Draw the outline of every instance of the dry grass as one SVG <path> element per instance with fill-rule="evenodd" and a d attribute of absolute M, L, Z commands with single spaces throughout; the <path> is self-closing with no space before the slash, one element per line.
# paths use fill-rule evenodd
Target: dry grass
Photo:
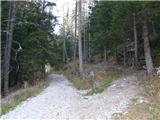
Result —
<path fill-rule="evenodd" d="M 132 104 L 127 110 L 126 114 L 122 113 L 118 113 L 113 115 L 113 120 L 160 120 L 160 105 L 152 101 L 152 102 L 150 101 L 149 103 L 145 103 L 137 104 L 136 105 Z"/>
<path fill-rule="evenodd" d="M 148 81 L 146 77 L 146 74 L 143 74 L 139 76 L 140 86 L 140 87 L 144 88 L 142 90 L 142 95 L 146 96 L 148 99 L 148 103 L 140 103 L 135 105 L 134 103 L 128 107 L 127 112 L 126 114 L 116 114 L 113 116 L 113 120 L 160 120 L 160 103 L 159 99 L 160 91 L 160 80 L 156 75 L 152 80 Z"/>
<path fill-rule="evenodd" d="M 122 113 L 118 113 L 113 115 L 113 120 L 151 120 L 149 116 L 150 116 L 150 115 L 147 110 L 146 108 L 146 104 L 139 104 L 137 105 L 131 105 L 128 109 L 126 114 Z"/>
<path fill-rule="evenodd" d="M 85 79 L 83 79 L 79 76 L 77 75 L 73 75 L 73 70 L 71 69 L 68 69 L 64 70 L 64 75 L 72 82 L 74 87 L 80 90 L 91 89 L 93 90 L 88 94 L 91 94 L 103 92 L 103 91 L 105 88 L 106 87 L 112 82 L 112 80 L 122 76 L 123 74 L 123 72 L 111 69 L 103 69 L 99 70 L 99 68 L 95 73 L 94 77 L 89 76 L 91 75 L 87 75 L 86 74 Z M 86 70 L 87 69 L 91 69 L 92 67 L 92 65 L 85 65 Z"/>
<path fill-rule="evenodd" d="M 34 96 L 35 96 L 41 92 L 42 90 L 48 86 L 48 81 L 41 81 L 41 82 L 34 86 L 29 87 L 24 89 L 21 89 L 13 93 L 5 98 L 4 97 L 1 101 L 1 106 L 2 110 L 1 115 L 2 115 L 14 109 L 17 105 L 23 101 L 24 101 L 28 98 Z"/>
<path fill-rule="evenodd" d="M 159 76 L 155 76 L 152 80 L 148 81 L 150 80 L 146 80 L 147 78 L 145 74 L 143 74 L 140 79 L 141 81 L 141 85 L 143 88 L 143 95 L 144 95 L 153 99 L 160 103 L 160 78 L 157 77 Z"/>
<path fill-rule="evenodd" d="M 146 109 L 145 108 L 145 104 L 138 105 L 140 104 L 136 105 L 134 105 L 134 104 L 130 106 L 127 110 L 126 114 L 118 113 L 113 115 L 113 120 L 148 120 L 148 116 L 149 116 L 147 113 Z"/>

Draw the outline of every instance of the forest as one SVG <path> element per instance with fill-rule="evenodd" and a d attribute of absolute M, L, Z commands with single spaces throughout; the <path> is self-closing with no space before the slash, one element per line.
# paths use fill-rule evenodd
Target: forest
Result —
<path fill-rule="evenodd" d="M 53 11 L 57 6 L 56 2 L 44 0 L 30 1 L 1 1 L 1 96 L 4 98 L 19 90 L 30 86 L 34 86 L 43 81 L 46 81 L 49 74 L 46 71 L 46 66 L 50 67 L 52 73 L 62 73 L 70 79 L 75 78 L 86 87 L 86 84 L 90 84 L 89 86 L 94 87 L 92 79 L 97 73 L 93 70 L 88 70 L 87 66 L 92 66 L 102 64 L 101 68 L 111 66 L 115 69 L 121 67 L 126 70 L 131 69 L 135 72 L 143 71 L 146 76 L 143 85 L 146 81 L 150 84 L 154 83 L 155 79 L 158 80 L 156 88 L 156 93 L 159 94 L 159 102 L 160 100 L 160 84 L 159 80 L 160 74 L 160 1 L 116 1 L 82 0 L 75 0 L 73 10 L 69 10 L 69 7 L 65 12 L 63 9 L 62 23 L 59 23 L 59 17 Z M 59 26 L 59 32 L 55 33 L 56 26 Z M 112 73 L 112 76 L 116 76 L 116 73 Z M 159 120 L 157 118 L 153 120 Z"/>

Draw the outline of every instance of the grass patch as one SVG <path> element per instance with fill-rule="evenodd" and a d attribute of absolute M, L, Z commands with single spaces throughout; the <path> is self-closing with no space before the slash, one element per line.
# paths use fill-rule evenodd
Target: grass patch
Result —
<path fill-rule="evenodd" d="M 34 86 L 29 87 L 24 89 L 21 89 L 17 91 L 14 93 L 13 93 L 5 98 L 2 99 L 1 106 L 2 110 L 1 115 L 5 114 L 10 111 L 12 110 L 19 104 L 23 101 L 32 96 L 36 96 L 38 94 L 45 88 L 48 86 L 48 81 L 41 81 L 40 83 Z"/>
<path fill-rule="evenodd" d="M 91 87 L 90 81 L 89 81 L 85 79 L 84 80 L 80 77 L 78 76 L 74 76 L 72 80 L 71 78 L 71 82 L 72 82 L 74 87 L 75 87 L 79 90 L 81 90 L 90 89 Z"/>
<path fill-rule="evenodd" d="M 110 81 L 114 79 L 116 79 L 122 76 L 124 74 L 120 71 L 113 70 L 107 69 L 109 70 L 100 70 L 96 72 L 95 79 L 101 81 L 106 81 L 104 82 Z"/>
<path fill-rule="evenodd" d="M 152 80 L 147 80 L 146 74 L 144 74 L 140 76 L 140 81 L 141 79 L 140 83 L 143 88 L 143 95 L 147 96 L 148 97 L 155 100 L 160 103 L 160 78 L 157 77 L 159 76 L 155 76 Z"/>
<path fill-rule="evenodd" d="M 147 107 L 146 107 L 150 114 L 150 118 L 152 118 L 149 120 L 158 120 L 159 117 L 160 119 L 160 104 L 153 101 L 147 104 Z"/>
<path fill-rule="evenodd" d="M 86 94 L 89 95 L 93 95 L 98 93 L 102 93 L 104 91 L 104 87 L 95 87 L 97 88 L 93 89 Z"/>
<path fill-rule="evenodd" d="M 122 113 L 118 113 L 113 115 L 112 118 L 114 120 L 159 120 L 160 116 L 160 105 L 152 101 L 148 102 L 150 103 L 143 103 L 135 105 L 134 104 L 129 107 L 126 114 Z"/>
<path fill-rule="evenodd" d="M 127 113 L 125 114 L 122 113 L 113 115 L 113 120 L 159 120 L 160 118 L 160 86 L 160 80 L 156 75 L 152 80 L 148 81 L 145 73 L 144 73 L 140 75 L 139 76 L 138 78 L 140 82 L 140 87 L 142 87 L 142 95 L 146 97 L 148 99 L 148 103 L 144 103 L 134 104 L 130 105 L 127 110 Z"/>
<path fill-rule="evenodd" d="M 118 70 L 108 69 L 97 69 L 95 73 L 94 77 L 89 76 L 91 75 L 87 75 L 86 74 L 85 79 L 83 79 L 79 76 L 77 75 L 73 75 L 73 70 L 71 69 L 67 69 L 63 71 L 64 75 L 73 83 L 73 86 L 79 90 L 92 89 L 89 94 L 92 94 L 90 95 L 97 93 L 103 92 L 105 88 L 109 86 L 113 79 L 115 79 L 121 77 L 123 74 L 123 72 Z M 89 64 L 90 65 L 86 65 L 88 69 L 92 70 L 92 66 Z"/>

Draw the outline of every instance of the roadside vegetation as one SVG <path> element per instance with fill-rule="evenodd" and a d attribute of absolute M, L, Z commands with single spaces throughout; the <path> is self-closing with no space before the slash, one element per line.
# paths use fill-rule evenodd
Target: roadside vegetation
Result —
<path fill-rule="evenodd" d="M 136 105 L 134 104 L 128 107 L 127 112 L 124 112 L 127 114 L 122 113 L 118 113 L 114 115 L 113 116 L 113 120 L 160 120 L 157 118 L 160 118 L 160 105 L 152 101 L 151 103 L 151 101 L 148 103 L 144 103 L 136 104 Z"/>
<path fill-rule="evenodd" d="M 36 85 L 32 86 L 26 86 L 26 88 L 24 88 L 20 89 L 15 92 L 11 93 L 10 95 L 6 97 L 1 100 L 1 115 L 5 114 L 10 111 L 12 110 L 19 104 L 23 101 L 27 100 L 29 97 L 33 97 L 37 95 L 45 89 L 49 84 L 47 80 L 45 80 L 40 82 Z"/>
<path fill-rule="evenodd" d="M 98 65 L 94 65 L 86 64 L 85 67 L 86 71 L 88 71 L 88 72 L 83 80 L 79 75 L 77 75 L 73 74 L 73 70 L 72 68 L 66 69 L 63 71 L 64 74 L 67 78 L 69 80 L 72 82 L 73 86 L 79 90 L 87 90 L 91 89 L 90 90 L 88 93 L 88 95 L 92 95 L 94 94 L 103 92 L 105 89 L 106 88 L 112 83 L 112 81 L 125 75 L 125 73 L 121 70 L 116 69 L 107 67 L 103 67 L 103 66 L 98 67 Z M 91 73 L 92 72 L 93 72 L 92 74 L 94 74 L 92 77 Z"/>
<path fill-rule="evenodd" d="M 159 79 L 156 75 L 152 80 L 148 80 L 147 82 L 147 78 L 146 73 L 144 73 L 139 76 L 139 84 L 142 89 L 141 93 L 144 97 L 147 100 L 143 100 L 139 102 L 136 101 L 138 100 L 133 100 L 133 102 L 124 113 L 118 113 L 114 115 L 113 116 L 113 120 L 159 120 L 160 116 L 160 83 L 160 77 Z"/>

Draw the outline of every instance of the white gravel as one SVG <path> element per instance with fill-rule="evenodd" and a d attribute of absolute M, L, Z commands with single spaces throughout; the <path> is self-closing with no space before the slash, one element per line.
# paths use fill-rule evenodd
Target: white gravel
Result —
<path fill-rule="evenodd" d="M 85 97 L 81 94 L 82 92 L 77 90 L 73 88 L 71 83 L 65 79 L 63 75 L 59 75 L 53 74 L 49 76 L 49 80 L 51 81 L 50 86 L 43 91 L 42 93 L 35 97 L 31 98 L 30 98 L 23 102 L 19 105 L 12 111 L 11 111 L 5 115 L 1 116 L 0 120 L 7 119 L 21 119 L 19 120 L 26 119 L 56 119 L 54 120 L 63 119 L 67 120 L 70 119 L 101 119 L 110 120 L 112 115 L 119 112 L 123 112 L 128 105 L 134 97 L 135 98 L 138 94 L 137 86 L 136 82 L 136 78 L 134 75 L 119 79 L 113 82 L 113 84 L 109 87 L 103 93 L 94 95 L 95 96 L 85 96 Z"/>

